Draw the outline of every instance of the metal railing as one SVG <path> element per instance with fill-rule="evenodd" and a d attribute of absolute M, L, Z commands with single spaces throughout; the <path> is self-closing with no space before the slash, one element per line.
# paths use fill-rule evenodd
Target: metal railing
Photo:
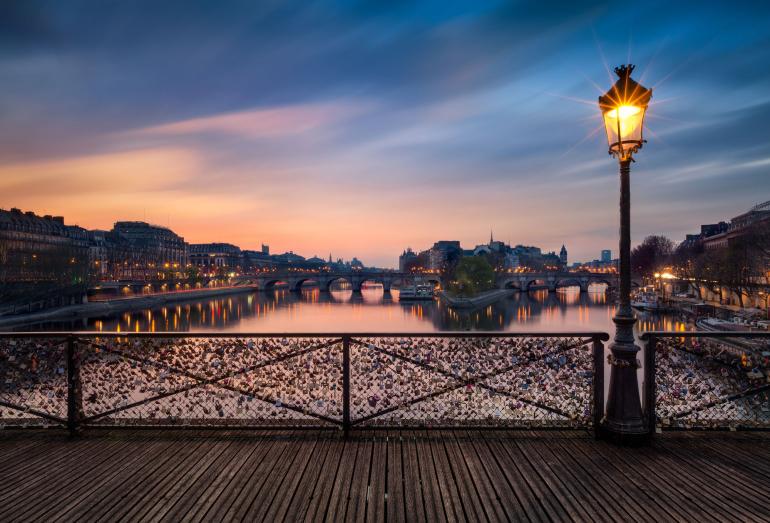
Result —
<path fill-rule="evenodd" d="M 88 427 L 167 427 L 340 428 L 344 430 L 408 427 L 421 428 L 597 428 L 604 412 L 604 333 L 357 333 L 353 334 L 175 333 L 75 333 L 0 333 L 0 423 L 4 426 L 65 426 L 74 433 Z"/>
<path fill-rule="evenodd" d="M 695 332 L 649 332 L 642 335 L 642 340 L 646 342 L 644 372 L 644 400 L 650 434 L 667 429 L 770 429 L 770 332 L 699 331 Z"/>

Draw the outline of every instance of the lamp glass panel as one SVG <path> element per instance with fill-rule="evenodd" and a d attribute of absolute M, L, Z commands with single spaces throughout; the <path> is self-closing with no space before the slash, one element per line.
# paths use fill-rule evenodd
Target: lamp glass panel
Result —
<path fill-rule="evenodd" d="M 604 112 L 604 122 L 608 140 L 611 150 L 618 151 L 620 141 L 624 145 L 638 145 L 642 143 L 642 139 L 643 122 L 645 111 L 643 107 L 631 105 L 621 105 L 608 111 Z"/>

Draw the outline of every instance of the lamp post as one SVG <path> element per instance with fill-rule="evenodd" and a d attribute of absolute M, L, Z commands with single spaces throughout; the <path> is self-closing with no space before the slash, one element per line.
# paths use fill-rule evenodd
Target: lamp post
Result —
<path fill-rule="evenodd" d="M 635 343 L 633 328 L 636 321 L 630 303 L 631 279 L 630 250 L 630 165 L 633 160 L 632 155 L 638 151 L 644 143 L 643 134 L 644 116 L 652 94 L 652 90 L 643 87 L 630 77 L 635 66 L 628 64 L 614 68 L 619 78 L 607 93 L 599 97 L 599 105 L 606 130 L 610 154 L 618 159 L 620 174 L 620 283 L 618 308 L 613 320 L 616 326 L 616 333 L 610 348 L 611 354 L 608 358 L 611 368 L 609 393 L 603 431 L 616 440 L 630 442 L 639 440 L 646 434 L 645 419 L 642 409 L 638 385 L 637 370 L 640 365 L 636 356 L 640 349 Z"/>

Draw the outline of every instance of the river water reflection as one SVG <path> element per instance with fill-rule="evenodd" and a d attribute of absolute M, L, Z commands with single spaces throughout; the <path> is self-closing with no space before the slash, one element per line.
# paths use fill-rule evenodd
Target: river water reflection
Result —
<path fill-rule="evenodd" d="M 156 309 L 136 311 L 113 317 L 85 318 L 70 322 L 57 322 L 25 327 L 21 330 L 92 330 L 131 332 L 176 331 L 283 332 L 421 332 L 474 330 L 493 331 L 597 331 L 614 332 L 611 319 L 615 311 L 615 305 L 601 287 L 581 294 L 578 288 L 561 289 L 553 294 L 544 290 L 515 294 L 485 308 L 469 312 L 455 311 L 440 301 L 400 303 L 397 289 L 386 295 L 380 287 L 373 287 L 356 294 L 349 290 L 338 290 L 326 293 L 311 288 L 298 293 L 282 290 L 269 293 L 250 292 L 172 305 Z M 666 315 L 649 315 L 638 313 L 637 330 L 682 330 L 684 324 Z"/>

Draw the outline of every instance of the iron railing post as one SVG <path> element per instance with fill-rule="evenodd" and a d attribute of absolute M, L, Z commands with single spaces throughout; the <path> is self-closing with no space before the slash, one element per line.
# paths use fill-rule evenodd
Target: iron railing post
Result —
<path fill-rule="evenodd" d="M 656 361 L 657 337 L 653 335 L 648 335 L 645 347 L 644 364 L 644 406 L 648 428 L 648 434 L 651 439 L 655 435 L 657 418 L 656 417 Z"/>
<path fill-rule="evenodd" d="M 82 389 L 80 379 L 80 368 L 79 359 L 77 353 L 76 339 L 74 335 L 68 335 L 67 340 L 66 356 L 67 362 L 67 427 L 71 436 L 75 436 L 79 434 L 82 409 Z"/>
<path fill-rule="evenodd" d="M 342 340 L 343 344 L 342 379 L 342 389 L 343 415 L 342 424 L 344 436 L 346 439 L 348 437 L 351 426 L 350 405 L 350 336 L 343 336 Z"/>
<path fill-rule="evenodd" d="M 593 359 L 593 424 L 594 434 L 597 439 L 600 437 L 600 428 L 602 420 L 604 416 L 604 345 L 599 336 L 594 335 L 592 339 Z"/>

